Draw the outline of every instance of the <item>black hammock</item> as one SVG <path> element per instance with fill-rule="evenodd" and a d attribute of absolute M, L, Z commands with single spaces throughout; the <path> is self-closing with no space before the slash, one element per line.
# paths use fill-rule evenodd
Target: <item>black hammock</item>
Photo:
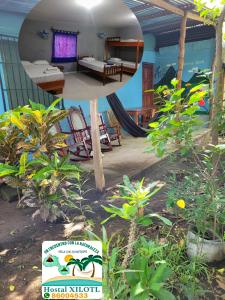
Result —
<path fill-rule="evenodd" d="M 124 108 L 121 102 L 115 93 L 108 96 L 107 97 L 108 102 L 112 110 L 118 121 L 124 130 L 128 132 L 131 136 L 136 137 L 146 137 L 148 133 L 146 129 L 142 128 L 136 124 Z M 156 121 L 161 115 L 161 113 L 157 113 L 149 122 L 150 123 Z"/>

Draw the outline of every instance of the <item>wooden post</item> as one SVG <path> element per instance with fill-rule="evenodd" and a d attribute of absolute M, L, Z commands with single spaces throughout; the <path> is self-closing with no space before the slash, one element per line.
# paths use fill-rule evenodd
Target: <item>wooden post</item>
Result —
<path fill-rule="evenodd" d="M 139 40 L 138 43 L 136 50 L 136 58 L 135 69 L 137 70 L 138 69 L 139 59 L 140 53 Z"/>
<path fill-rule="evenodd" d="M 211 120 L 212 134 L 211 132 L 212 138 L 212 144 L 217 145 L 219 141 L 218 119 L 218 115 L 220 112 L 222 108 L 223 102 L 223 72 L 222 68 L 223 66 L 222 53 L 223 31 L 223 26 L 225 18 L 225 5 L 224 5 L 220 16 L 217 21 L 216 32 L 216 44 L 215 61 L 213 73 L 213 94 L 212 101 Z"/>
<path fill-rule="evenodd" d="M 180 89 L 182 85 L 182 78 L 184 65 L 185 53 L 185 47 L 186 33 L 187 17 L 187 13 L 186 11 L 182 19 L 181 27 L 180 32 L 179 49 L 178 69 L 177 78 L 179 80 L 178 87 Z"/>
<path fill-rule="evenodd" d="M 92 145 L 93 151 L 93 155 L 94 169 L 96 186 L 97 190 L 101 191 L 102 192 L 104 190 L 105 186 L 105 181 L 102 156 L 100 141 L 99 125 L 98 106 L 98 100 L 96 99 L 90 101 L 90 105 L 91 125 Z"/>

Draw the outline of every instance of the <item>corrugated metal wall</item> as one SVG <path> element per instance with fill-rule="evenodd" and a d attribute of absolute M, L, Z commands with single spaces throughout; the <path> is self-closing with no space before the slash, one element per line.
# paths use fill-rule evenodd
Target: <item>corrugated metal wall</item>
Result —
<path fill-rule="evenodd" d="M 5 35 L 0 35 L 0 94 L 1 92 L 0 101 L 2 97 L 1 107 L 3 107 L 4 111 L 14 108 L 21 105 L 25 105 L 29 103 L 29 99 L 38 103 L 41 103 L 47 106 L 55 99 L 55 97 L 45 92 L 41 89 L 37 87 L 27 75 L 20 61 L 18 47 L 18 39 L 19 38 Z"/>

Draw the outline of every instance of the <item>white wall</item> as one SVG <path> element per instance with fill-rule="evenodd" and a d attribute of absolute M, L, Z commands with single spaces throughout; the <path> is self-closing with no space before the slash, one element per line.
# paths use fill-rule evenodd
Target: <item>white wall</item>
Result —
<path fill-rule="evenodd" d="M 31 61 L 43 59 L 51 62 L 52 52 L 52 39 L 53 35 L 51 31 L 51 27 L 58 29 L 72 31 L 80 31 L 78 38 L 78 55 L 80 56 L 89 55 L 101 60 L 104 58 L 104 40 L 99 38 L 97 35 L 98 32 L 104 32 L 110 35 L 115 35 L 117 31 L 112 28 L 96 28 L 92 26 L 90 28 L 89 24 L 83 24 L 81 25 L 74 23 L 73 24 L 65 22 L 42 22 L 30 20 L 26 20 L 23 25 L 21 30 L 20 37 L 19 45 L 20 55 L 21 59 Z M 37 33 L 44 29 L 48 29 L 50 33 L 50 37 L 46 40 L 41 38 Z M 72 71 L 76 70 L 76 63 L 65 63 L 65 71 Z"/>

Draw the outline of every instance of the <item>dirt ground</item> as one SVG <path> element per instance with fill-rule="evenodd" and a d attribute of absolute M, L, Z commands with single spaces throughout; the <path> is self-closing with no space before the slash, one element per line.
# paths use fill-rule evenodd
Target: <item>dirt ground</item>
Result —
<path fill-rule="evenodd" d="M 32 210 L 28 209 L 18 209 L 15 202 L 11 203 L 6 202 L 0 199 L 0 296 L 0 300 L 37 300 L 41 299 L 41 246 L 43 241 L 50 240 L 63 240 L 68 239 L 71 234 L 75 236 L 82 233 L 83 223 L 79 220 L 78 216 L 74 215 L 74 223 L 45 224 L 40 221 L 31 221 Z M 144 176 L 147 182 L 158 180 L 165 181 L 173 173 L 179 173 L 191 166 L 187 164 L 187 159 L 173 160 L 165 159 L 138 174 L 134 179 L 139 179 Z M 115 191 L 115 187 L 107 191 L 103 194 L 98 194 L 91 191 L 87 197 L 89 202 L 93 209 L 94 213 L 87 216 L 94 220 L 94 232 L 99 234 L 101 227 L 100 222 L 105 219 L 108 215 L 101 207 L 102 204 L 106 205 L 108 203 L 118 204 L 121 200 L 112 200 L 108 198 Z M 148 207 L 151 211 L 158 212 L 165 215 L 171 219 L 173 217 L 167 214 L 165 204 L 165 187 L 154 198 Z M 119 219 L 115 219 L 107 223 L 106 227 L 109 234 L 116 231 L 127 232 L 128 223 Z M 218 291 L 218 295 L 214 299 L 225 299 L 225 278 L 221 277 L 220 291 Z M 149 233 L 150 238 L 152 233 Z"/>

